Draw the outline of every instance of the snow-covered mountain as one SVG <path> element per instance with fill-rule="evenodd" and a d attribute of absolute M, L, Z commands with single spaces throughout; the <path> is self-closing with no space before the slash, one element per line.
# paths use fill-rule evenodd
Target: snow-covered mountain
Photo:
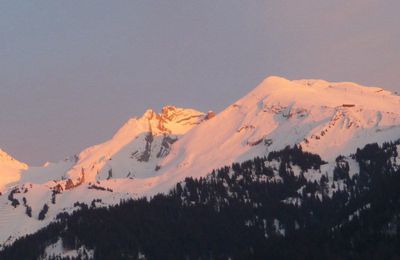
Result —
<path fill-rule="evenodd" d="M 138 194 L 133 186 L 136 178 L 145 178 L 156 174 L 158 162 L 162 160 L 170 151 L 173 143 L 193 127 L 212 117 L 212 112 L 205 114 L 195 110 L 166 106 L 159 114 L 150 109 L 146 111 L 142 117 L 130 119 L 109 141 L 86 149 L 79 154 L 56 163 L 47 163 L 42 167 L 30 167 L 15 160 L 5 154 L 0 158 L 1 184 L 7 185 L 8 189 L 0 199 L 0 244 L 12 241 L 16 236 L 34 231 L 50 222 L 52 218 L 60 212 L 74 209 L 73 204 L 78 201 L 89 203 L 96 198 L 103 198 L 103 203 L 112 204 L 117 202 L 122 198 L 129 198 Z M 38 216 L 45 204 L 50 206 L 47 218 L 39 221 Z M 116 188 L 116 192 L 111 192 L 111 188 L 102 187 L 104 180 Z"/>
<path fill-rule="evenodd" d="M 15 159 L 4 151 L 0 149 L 0 193 L 5 190 L 7 186 L 11 185 L 16 182 L 20 179 L 21 171 L 25 170 L 29 167 L 27 165 Z"/>
<path fill-rule="evenodd" d="M 174 147 L 173 151 L 161 164 L 162 171 L 157 184 L 150 193 L 161 192 L 172 184 L 188 175 L 196 177 L 203 176 L 213 169 L 236 162 L 266 155 L 269 151 L 282 149 L 288 145 L 300 144 L 304 150 L 318 154 L 325 160 L 330 161 L 340 155 L 346 155 L 355 152 L 356 148 L 372 142 L 380 143 L 400 138 L 400 97 L 380 88 L 366 87 L 346 82 L 332 83 L 321 80 L 305 80 L 291 81 L 278 77 L 269 77 L 251 92 L 224 110 L 213 119 L 197 127 L 184 136 Z"/>
<path fill-rule="evenodd" d="M 102 144 L 91 147 L 80 153 L 76 158 L 76 164 L 66 173 L 66 177 L 73 179 L 79 178 L 83 171 L 85 174 L 85 181 L 91 182 L 113 178 L 123 178 L 150 177 L 147 173 L 156 171 L 157 163 L 169 154 L 172 146 L 179 138 L 192 128 L 207 119 L 207 115 L 192 109 L 187 109 L 177 108 L 173 106 L 165 106 L 160 114 L 158 114 L 149 108 L 140 119 L 132 118 L 114 135 L 112 139 Z"/>
<path fill-rule="evenodd" d="M 160 114 L 149 109 L 141 118 L 129 120 L 109 141 L 89 148 L 77 155 L 60 162 L 47 164 L 43 167 L 33 167 L 19 173 L 23 167 L 19 169 L 14 180 L 15 186 L 8 189 L 0 199 L 0 243 L 10 242 L 20 235 L 33 232 L 49 223 L 60 212 L 74 210 L 77 206 L 76 202 L 89 204 L 96 199 L 95 205 L 99 206 L 117 203 L 121 199 L 166 192 L 175 184 L 188 176 L 197 177 L 205 176 L 216 168 L 260 156 L 265 156 L 270 151 L 279 150 L 288 145 L 300 144 L 304 150 L 319 154 L 325 161 L 332 162 L 340 154 L 347 155 L 368 143 L 389 141 L 400 139 L 400 97 L 380 88 L 365 87 L 352 83 L 332 83 L 321 80 L 305 80 L 291 81 L 277 77 L 269 77 L 252 91 L 217 115 L 210 112 L 206 114 L 190 109 L 183 109 L 170 106 L 164 108 Z M 328 165 L 323 168 L 327 170 L 334 169 Z M 41 211 L 45 217 L 38 220 Z"/>

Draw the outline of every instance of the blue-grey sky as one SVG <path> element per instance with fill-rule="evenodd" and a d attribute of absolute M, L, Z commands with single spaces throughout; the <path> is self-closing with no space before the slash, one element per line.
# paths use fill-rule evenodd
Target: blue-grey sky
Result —
<path fill-rule="evenodd" d="M 149 107 L 159 110 L 165 104 L 219 111 L 249 91 L 268 75 L 278 75 L 290 78 L 321 78 L 334 81 L 353 81 L 368 85 L 381 86 L 393 91 L 400 91 L 400 0 L 265 0 L 261 1 L 223 0 L 165 0 L 67 1 L 42 0 L 38 1 L 0 1 L 0 146 L 18 159 L 36 165 L 48 161 L 56 161 L 78 152 L 88 146 L 107 140 L 130 117 L 139 116 Z"/>

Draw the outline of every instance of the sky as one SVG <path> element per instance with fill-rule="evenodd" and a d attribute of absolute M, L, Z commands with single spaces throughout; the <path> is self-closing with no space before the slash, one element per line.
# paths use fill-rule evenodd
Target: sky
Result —
<path fill-rule="evenodd" d="M 260 1 L 224 0 L 157 0 L 132 0 L 6 1 L 0 0 L 0 147 L 19 160 L 32 165 L 40 165 L 47 161 L 57 161 L 80 152 L 84 148 L 108 140 L 128 118 L 141 116 L 148 107 L 159 111 L 166 104 L 193 108 L 203 111 L 213 110 L 218 112 L 251 90 L 267 76 L 276 75 L 291 79 L 320 78 L 332 81 L 351 81 L 370 86 L 380 86 L 392 91 L 400 91 L 400 0 L 264 0 Z"/>

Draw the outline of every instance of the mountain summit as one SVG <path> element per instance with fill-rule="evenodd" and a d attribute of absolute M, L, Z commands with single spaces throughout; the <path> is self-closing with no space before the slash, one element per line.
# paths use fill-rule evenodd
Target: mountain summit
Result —
<path fill-rule="evenodd" d="M 67 177 L 74 179 L 79 177 L 84 170 L 86 181 L 93 181 L 112 178 L 121 178 L 139 176 L 146 177 L 141 173 L 156 169 L 156 163 L 169 154 L 172 144 L 188 131 L 199 124 L 207 118 L 204 113 L 191 109 L 178 108 L 174 106 L 164 106 L 160 114 L 151 109 L 147 110 L 141 118 L 132 118 L 114 135 L 112 139 L 102 144 L 91 147 L 80 153 L 76 158 L 76 163 L 71 170 L 67 172 Z"/>
<path fill-rule="evenodd" d="M 347 155 L 354 152 L 358 147 L 362 147 L 368 143 L 395 140 L 400 137 L 400 112 L 398 108 L 400 104 L 400 97 L 380 88 L 366 87 L 354 83 L 344 82 L 333 83 L 321 80 L 298 80 L 292 81 L 278 77 L 269 77 L 251 92 L 228 107 L 214 118 L 188 132 L 180 141 L 175 144 L 172 152 L 161 164 L 162 172 L 168 176 L 168 182 L 155 188 L 151 193 L 165 190 L 170 185 L 169 181 L 178 181 L 188 175 L 196 177 L 202 176 L 216 168 L 260 156 L 265 156 L 271 151 L 281 150 L 287 146 L 298 144 L 302 146 L 304 150 L 319 154 L 325 161 L 334 160 L 339 154 Z"/>
<path fill-rule="evenodd" d="M 166 192 L 177 183 L 188 177 L 204 177 L 214 169 L 253 158 L 266 156 L 272 151 L 280 150 L 288 146 L 299 145 L 304 150 L 320 155 L 327 165 L 324 169 L 328 172 L 333 170 L 337 155 L 349 155 L 365 145 L 374 142 L 380 143 L 400 139 L 400 97 L 380 88 L 363 86 L 347 82 L 329 82 L 321 80 L 296 80 L 292 81 L 278 77 L 269 77 L 247 95 L 232 104 L 216 116 L 211 111 L 207 114 L 195 110 L 166 106 L 158 113 L 150 109 L 146 111 L 142 117 L 130 119 L 109 141 L 88 148 L 77 155 L 60 162 L 47 164 L 43 167 L 32 167 L 12 181 L 18 181 L 15 187 L 6 191 L 9 196 L 0 196 L 0 243 L 9 242 L 21 235 L 32 232 L 50 223 L 57 214 L 64 211 L 70 212 L 76 209 L 76 202 L 88 204 L 101 200 L 100 206 L 114 205 L 122 199 L 144 196 L 152 196 L 160 192 Z M 25 215 L 29 206 L 32 216 Z M 39 220 L 38 215 L 45 209 L 45 213 Z"/>
<path fill-rule="evenodd" d="M 28 166 L 24 163 L 20 162 L 4 151 L 0 149 L 0 192 L 4 190 L 6 186 L 18 181 L 20 177 L 21 171 L 28 169 Z"/>

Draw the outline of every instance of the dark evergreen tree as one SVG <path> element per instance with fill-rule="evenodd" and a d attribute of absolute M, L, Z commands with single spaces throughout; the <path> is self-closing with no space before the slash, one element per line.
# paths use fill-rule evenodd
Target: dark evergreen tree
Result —
<path fill-rule="evenodd" d="M 42 209 L 39 213 L 38 218 L 40 220 L 44 220 L 45 217 L 47 213 L 49 208 L 47 204 L 44 204 L 44 205 Z"/>

